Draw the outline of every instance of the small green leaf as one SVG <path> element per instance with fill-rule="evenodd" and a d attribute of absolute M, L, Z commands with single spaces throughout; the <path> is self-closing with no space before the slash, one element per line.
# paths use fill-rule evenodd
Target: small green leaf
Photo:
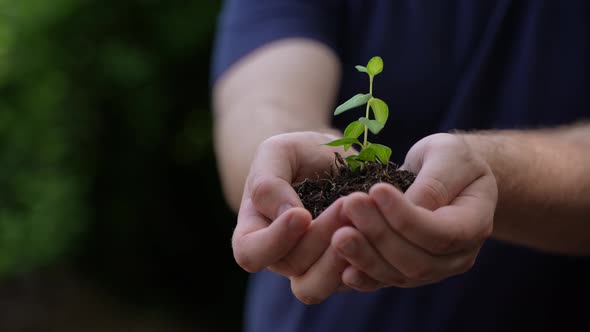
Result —
<path fill-rule="evenodd" d="M 350 138 L 357 138 L 362 134 L 364 130 L 364 126 L 361 122 L 357 121 L 354 121 L 348 125 L 344 131 L 344 136 Z M 351 144 L 348 144 L 344 146 L 344 150 L 346 151 L 350 148 Z"/>
<path fill-rule="evenodd" d="M 336 108 L 334 115 L 337 115 L 343 112 L 362 105 L 366 104 L 371 97 L 371 95 L 369 94 L 356 94 L 356 95 L 352 97 L 348 100 Z"/>
<path fill-rule="evenodd" d="M 356 144 L 354 143 L 361 145 L 361 144 L 357 138 L 354 138 L 347 137 L 339 139 L 326 143 L 322 144 L 324 145 L 331 146 L 341 146 L 345 145 Z"/>
<path fill-rule="evenodd" d="M 349 169 L 350 168 L 353 172 L 355 171 L 359 168 L 362 168 L 363 164 L 361 161 L 356 160 L 352 160 L 348 162 Z"/>
<path fill-rule="evenodd" d="M 367 73 L 367 68 L 363 66 L 359 65 L 355 66 L 355 68 L 360 72 Z"/>
<path fill-rule="evenodd" d="M 362 134 L 364 130 L 364 126 L 361 122 L 357 121 L 354 121 L 348 125 L 344 131 L 344 136 L 350 138 L 357 138 Z"/>
<path fill-rule="evenodd" d="M 392 150 L 388 147 L 384 145 L 378 144 L 371 144 L 370 147 L 374 150 L 377 157 L 381 162 L 383 164 L 387 164 L 391 156 L 392 152 Z"/>
<path fill-rule="evenodd" d="M 358 160 L 357 157 L 359 156 L 355 155 L 350 155 L 349 157 L 348 155 L 345 159 L 349 167 L 352 171 L 354 171 L 363 165 L 363 162 Z"/>
<path fill-rule="evenodd" d="M 367 65 L 366 70 L 367 68 L 367 73 L 372 76 L 375 76 L 383 71 L 383 61 L 381 57 L 377 56 L 376 56 L 372 58 L 371 58 Z"/>
<path fill-rule="evenodd" d="M 358 155 L 350 155 L 344 158 L 346 162 L 355 161 L 357 161 Z"/>
<path fill-rule="evenodd" d="M 376 159 L 376 155 L 375 151 L 372 147 L 372 145 L 369 145 L 369 146 L 363 149 L 359 154 L 357 158 L 359 160 L 374 162 Z"/>
<path fill-rule="evenodd" d="M 367 126 L 370 131 L 374 134 L 377 134 L 383 129 L 384 125 L 380 122 L 376 120 L 370 120 L 364 117 L 362 117 L 357 120 L 364 124 L 363 125 Z"/>
<path fill-rule="evenodd" d="M 389 110 L 387 105 L 383 100 L 376 98 L 372 98 L 369 102 L 370 106 L 373 111 L 376 120 L 382 124 L 385 125 L 386 122 L 388 118 Z"/>

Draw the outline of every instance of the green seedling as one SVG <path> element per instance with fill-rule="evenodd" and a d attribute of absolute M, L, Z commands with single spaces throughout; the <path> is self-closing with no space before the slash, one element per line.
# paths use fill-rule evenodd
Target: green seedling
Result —
<path fill-rule="evenodd" d="M 388 118 L 389 112 L 388 106 L 384 101 L 373 96 L 373 81 L 375 76 L 382 72 L 383 68 L 383 61 L 380 57 L 376 56 L 371 58 L 366 67 L 360 65 L 355 67 L 359 72 L 366 73 L 369 77 L 369 93 L 363 94 L 360 93 L 355 95 L 335 109 L 334 115 L 338 115 L 344 112 L 366 104 L 365 116 L 349 124 L 344 131 L 344 137 L 324 144 L 330 146 L 343 146 L 346 152 L 353 145 L 359 146 L 359 153 L 354 155 L 349 155 L 345 159 L 350 169 L 354 171 L 359 168 L 362 169 L 367 162 L 379 162 L 386 165 L 390 158 L 392 151 L 389 147 L 380 144 L 370 143 L 368 140 L 368 131 L 376 135 L 383 129 Z M 362 142 L 358 139 L 364 132 L 364 138 Z M 371 109 L 373 112 L 374 119 L 370 118 Z"/>

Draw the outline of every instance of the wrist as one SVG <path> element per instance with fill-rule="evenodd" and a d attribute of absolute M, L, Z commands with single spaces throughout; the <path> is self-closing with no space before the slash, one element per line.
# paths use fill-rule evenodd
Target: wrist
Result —
<path fill-rule="evenodd" d="M 478 131 L 473 132 L 457 133 L 465 142 L 474 154 L 475 154 L 488 165 L 496 179 L 500 195 L 505 196 L 508 192 L 512 182 L 514 175 L 520 172 L 518 168 L 522 166 L 529 170 L 536 165 L 532 161 L 536 160 L 535 153 L 533 148 L 534 144 L 526 144 L 523 142 L 531 138 L 519 135 L 513 131 L 498 132 L 500 131 Z"/>

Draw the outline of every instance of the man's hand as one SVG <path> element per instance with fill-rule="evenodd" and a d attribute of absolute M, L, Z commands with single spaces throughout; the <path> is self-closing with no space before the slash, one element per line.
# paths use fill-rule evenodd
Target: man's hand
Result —
<path fill-rule="evenodd" d="M 306 278 L 306 284 L 318 282 L 314 279 L 319 275 L 327 275 L 337 287 L 340 282 L 340 274 L 347 265 L 346 261 L 337 255 L 330 246 L 330 241 L 334 231 L 342 225 L 341 209 L 343 200 L 337 201 L 312 222 L 311 214 L 305 209 L 291 184 L 328 170 L 333 166 L 334 148 L 320 145 L 334 139 L 334 135 L 329 135 L 310 132 L 300 132 L 274 136 L 261 144 L 255 156 L 246 184 L 238 216 L 238 222 L 232 238 L 234 257 L 240 266 L 251 273 L 266 268 L 290 278 L 301 276 L 317 261 L 321 261 L 319 270 L 312 268 L 311 278 Z M 309 302 L 306 298 L 307 286 L 302 289 L 294 289 L 295 294 L 304 301 Z M 319 291 L 323 294 L 329 295 L 334 289 Z"/>
<path fill-rule="evenodd" d="M 375 185 L 368 193 L 354 193 L 342 199 L 342 211 L 345 225 L 337 229 L 331 239 L 331 247 L 325 252 L 335 251 L 350 264 L 342 273 L 341 282 L 348 287 L 362 291 L 369 291 L 388 286 L 405 287 L 414 287 L 435 282 L 466 271 L 472 266 L 483 243 L 491 234 L 497 197 L 497 188 L 495 179 L 488 165 L 473 152 L 462 138 L 451 135 L 437 134 L 426 138 L 417 143 L 407 155 L 404 168 L 418 174 L 415 182 L 404 195 L 388 183 Z M 315 284 L 307 283 L 305 293 L 317 303 L 327 298 L 326 289 L 337 289 L 339 282 L 325 275 L 327 268 L 319 261 L 313 266 L 316 271 L 323 271 L 323 275 L 312 276 L 312 269 L 306 272 L 306 279 L 316 279 L 323 281 Z M 301 277 L 292 279 L 293 289 L 302 288 L 299 284 Z"/>
<path fill-rule="evenodd" d="M 418 174 L 416 180 L 404 195 L 391 185 L 381 184 L 374 186 L 368 194 L 356 193 L 346 198 L 343 208 L 344 215 L 348 217 L 354 227 L 343 227 L 333 235 L 332 244 L 351 265 L 342 276 L 343 283 L 357 290 L 371 290 L 385 286 L 413 287 L 435 282 L 466 271 L 472 266 L 483 243 L 491 234 L 497 197 L 497 185 L 489 166 L 473 152 L 462 138 L 446 134 L 428 136 L 416 144 L 407 155 L 404 168 Z"/>

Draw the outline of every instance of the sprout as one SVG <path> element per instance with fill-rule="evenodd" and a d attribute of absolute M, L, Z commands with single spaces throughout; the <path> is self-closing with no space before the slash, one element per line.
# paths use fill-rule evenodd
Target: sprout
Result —
<path fill-rule="evenodd" d="M 390 148 L 380 144 L 370 143 L 368 140 L 368 131 L 376 135 L 383 129 L 388 118 L 389 112 L 388 106 L 383 100 L 373 97 L 373 78 L 383 71 L 383 60 L 377 56 L 371 58 L 366 67 L 358 65 L 355 68 L 360 72 L 366 73 L 369 77 L 369 93 L 365 94 L 357 94 L 339 106 L 335 110 L 334 115 L 338 115 L 344 112 L 366 104 L 366 108 L 365 117 L 361 117 L 357 120 L 349 124 L 344 131 L 344 137 L 324 144 L 330 146 L 343 146 L 346 152 L 353 145 L 358 145 L 360 148 L 358 155 L 349 155 L 345 159 L 351 170 L 355 170 L 363 167 L 366 162 L 380 162 L 387 165 L 392 152 Z M 359 136 L 364 134 L 363 142 L 359 141 Z M 371 109 L 374 119 L 370 118 Z"/>

